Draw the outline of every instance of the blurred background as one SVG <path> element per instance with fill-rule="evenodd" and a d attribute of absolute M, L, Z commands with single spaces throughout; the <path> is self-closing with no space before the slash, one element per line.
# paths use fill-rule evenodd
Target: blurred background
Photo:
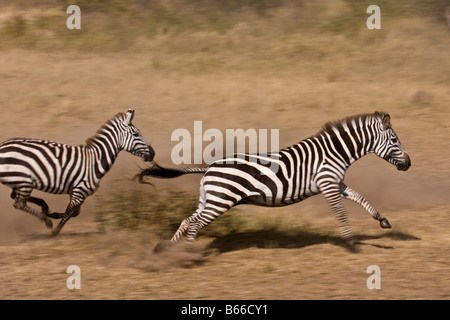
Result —
<path fill-rule="evenodd" d="M 280 129 L 280 147 L 291 145 L 317 132 L 325 122 L 360 113 L 383 111 L 390 113 L 394 128 L 412 159 L 412 168 L 403 173 L 372 155 L 357 162 L 347 173 L 347 184 L 360 192 L 394 224 L 391 233 L 381 229 L 359 206 L 346 202 L 355 232 L 370 245 L 363 246 L 363 254 L 353 255 L 340 246 L 336 220 L 321 196 L 284 208 L 270 209 L 247 206 L 234 209 L 200 232 L 199 242 L 214 254 L 203 253 L 156 256 L 150 252 L 154 243 L 170 237 L 181 221 L 195 210 L 200 176 L 186 177 L 170 181 L 151 181 L 155 186 L 140 185 L 132 178 L 146 164 L 130 155 L 122 153 L 98 192 L 87 200 L 79 217 L 68 222 L 59 238 L 53 239 L 38 220 L 14 209 L 6 186 L 0 189 L 0 298 L 202 298 L 261 299 L 344 298 L 448 298 L 450 241 L 448 215 L 449 170 L 450 58 L 450 0 L 351 1 L 347 0 L 236 0 L 36 1 L 0 1 L 0 142 L 13 137 L 42 138 L 75 145 L 81 144 L 109 118 L 132 107 L 136 112 L 134 123 L 156 150 L 156 162 L 172 167 L 170 152 L 177 143 L 170 140 L 173 131 L 183 127 L 193 133 L 194 120 L 202 120 L 203 131 L 209 128 Z M 78 293 L 65 288 L 66 266 L 79 263 L 86 283 Z M 383 290 L 375 293 L 366 289 L 366 266 L 379 263 L 384 277 Z M 366 9 L 374 3 L 381 8 L 381 30 L 368 30 Z M 81 12 L 81 30 L 66 28 L 68 5 L 79 5 Z M 38 193 L 56 211 L 63 211 L 69 198 Z M 234 268 L 225 278 L 223 268 Z M 193 279 L 186 279 L 185 272 L 192 272 Z M 205 284 L 214 282 L 216 291 Z M 207 274 L 206 283 L 197 281 Z"/>

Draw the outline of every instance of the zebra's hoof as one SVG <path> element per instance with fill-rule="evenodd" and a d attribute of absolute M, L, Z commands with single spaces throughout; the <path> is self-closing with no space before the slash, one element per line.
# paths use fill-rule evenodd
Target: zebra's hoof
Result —
<path fill-rule="evenodd" d="M 64 214 L 62 213 L 58 213 L 55 212 L 51 213 L 46 213 L 47 217 L 49 217 L 53 219 L 60 219 L 62 218 Z"/>
<path fill-rule="evenodd" d="M 351 245 L 348 246 L 348 250 L 352 253 L 356 253 L 360 252 L 360 248 L 359 248 L 358 244 L 352 244 L 354 245 L 349 246 Z"/>
<path fill-rule="evenodd" d="M 156 244 L 153 250 L 154 253 L 161 253 L 161 252 L 166 250 L 170 245 L 170 242 L 168 241 L 163 241 Z"/>
<path fill-rule="evenodd" d="M 44 219 L 45 225 L 48 229 L 53 229 L 53 222 L 49 219 L 45 218 L 47 219 Z"/>
<path fill-rule="evenodd" d="M 390 224 L 386 218 L 384 218 L 380 220 L 380 226 L 385 229 L 386 228 L 392 228 Z"/>
<path fill-rule="evenodd" d="M 358 246 L 359 242 L 358 241 L 354 239 L 349 239 L 351 240 L 347 240 L 346 244 L 349 251 L 353 253 L 358 253 L 360 251 Z"/>

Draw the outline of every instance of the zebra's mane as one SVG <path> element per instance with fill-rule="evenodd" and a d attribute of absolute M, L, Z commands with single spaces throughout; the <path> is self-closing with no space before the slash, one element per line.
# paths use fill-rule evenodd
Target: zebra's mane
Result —
<path fill-rule="evenodd" d="M 378 111 L 372 114 L 362 114 L 351 116 L 335 121 L 331 121 L 324 124 L 322 128 L 317 134 L 318 135 L 319 135 L 323 133 L 327 133 L 331 135 L 334 135 L 334 129 L 342 127 L 345 123 L 349 127 L 351 127 L 353 121 L 358 124 L 360 121 L 360 119 L 363 124 L 367 123 L 366 121 L 370 119 L 377 119 L 382 120 L 387 113 L 383 112 L 378 112 Z"/>
<path fill-rule="evenodd" d="M 99 134 L 103 132 L 104 128 L 119 121 L 123 121 L 125 119 L 126 115 L 126 114 L 122 112 L 117 114 L 116 115 L 107 121 L 97 130 L 95 134 L 87 139 L 86 138 L 85 145 L 88 146 L 89 146 L 95 143 L 96 137 L 100 135 Z"/>

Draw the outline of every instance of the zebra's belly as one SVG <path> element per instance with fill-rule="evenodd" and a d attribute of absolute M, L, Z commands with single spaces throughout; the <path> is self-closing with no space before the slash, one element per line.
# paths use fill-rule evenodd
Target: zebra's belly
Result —
<path fill-rule="evenodd" d="M 68 194 L 70 193 L 68 189 L 64 189 L 63 186 L 57 186 L 41 184 L 41 185 L 36 186 L 35 189 L 38 190 L 48 193 L 55 194 Z"/>
<path fill-rule="evenodd" d="M 282 199 L 264 198 L 264 197 L 260 195 L 256 196 L 250 196 L 243 199 L 236 204 L 236 205 L 243 204 L 249 204 L 261 206 L 272 207 L 278 207 L 285 206 L 300 202 L 310 197 L 311 196 L 316 194 L 315 192 L 314 194 L 304 195 L 300 197 L 288 198 Z"/>
<path fill-rule="evenodd" d="M 95 193 L 99 188 L 99 184 L 89 180 L 82 180 L 80 181 L 76 180 L 75 183 L 64 183 L 48 184 L 50 185 L 44 184 L 36 185 L 35 189 L 45 192 L 55 194 L 72 194 L 76 190 L 82 193 L 86 197 L 91 195 Z"/>

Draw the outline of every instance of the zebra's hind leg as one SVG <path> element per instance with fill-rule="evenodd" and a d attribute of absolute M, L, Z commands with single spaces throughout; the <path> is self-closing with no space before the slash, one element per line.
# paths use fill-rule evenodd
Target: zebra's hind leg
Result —
<path fill-rule="evenodd" d="M 52 212 L 52 213 L 47 212 L 46 215 L 51 218 L 54 219 L 59 219 L 63 218 L 63 217 L 65 213 Z"/>
<path fill-rule="evenodd" d="M 189 218 L 185 219 L 184 219 L 177 230 L 172 238 L 171 237 L 170 243 L 173 244 L 177 243 L 178 241 L 182 236 L 188 230 L 190 225 Z"/>
<path fill-rule="evenodd" d="M 49 208 L 47 204 L 43 199 L 32 197 L 31 196 L 28 200 L 28 202 L 31 202 L 41 207 L 42 211 L 43 214 L 47 215 L 49 210 Z"/>
<path fill-rule="evenodd" d="M 186 241 L 190 246 L 194 243 L 196 236 L 200 229 L 204 227 L 210 223 L 221 214 L 209 219 L 208 219 L 206 223 L 204 219 L 200 220 L 199 218 L 204 211 L 197 211 L 193 215 L 186 219 L 182 221 L 182 222 L 170 241 L 166 241 L 160 242 L 155 246 L 154 251 L 156 253 L 162 252 L 164 250 L 176 244 L 182 236 L 186 233 Z M 208 218 L 211 217 L 208 212 Z"/>
<path fill-rule="evenodd" d="M 197 216 L 201 213 L 204 208 L 206 202 L 204 189 L 201 186 L 200 191 L 199 203 L 197 210 L 189 217 L 183 220 L 177 230 L 173 236 L 170 241 L 166 241 L 160 242 L 155 246 L 153 252 L 157 253 L 161 252 L 167 248 L 172 246 L 177 243 L 182 236 L 187 232 L 190 226 L 191 222 L 195 220 Z"/>
<path fill-rule="evenodd" d="M 230 204 L 228 203 L 221 207 L 217 206 L 218 202 L 209 206 L 207 201 L 205 208 L 201 211 L 194 215 L 188 218 L 189 219 L 189 223 L 186 236 L 186 242 L 190 243 L 194 242 L 199 231 L 211 223 L 221 215 L 231 208 L 235 203 Z M 238 199 L 238 201 L 242 199 Z"/>
<path fill-rule="evenodd" d="M 194 214 L 193 214 L 188 218 L 183 220 L 175 233 L 172 237 L 170 241 L 166 241 L 160 242 L 155 246 L 153 252 L 157 253 L 161 252 L 170 247 L 176 244 L 183 235 L 189 230 L 191 223 L 202 209 L 203 209 L 203 205 L 200 201 L 199 207 Z"/>
<path fill-rule="evenodd" d="M 203 207 L 202 202 L 196 212 L 186 219 L 182 221 L 179 227 L 169 242 L 161 242 L 156 245 L 153 252 L 160 252 L 169 247 L 175 245 L 184 234 L 186 234 L 186 242 L 189 244 L 193 244 L 195 240 L 196 236 L 200 229 L 206 226 L 213 221 L 224 212 L 228 210 L 228 208 L 223 208 L 223 210 L 217 210 L 217 208 L 212 209 L 207 207 Z"/>
<path fill-rule="evenodd" d="M 388 220 L 384 217 L 368 203 L 364 197 L 356 191 L 350 188 L 343 183 L 341 183 L 340 187 L 340 191 L 341 195 L 344 199 L 348 199 L 353 201 L 357 203 L 363 207 L 374 219 L 379 221 L 381 227 L 384 228 L 391 228 L 391 226 Z"/>
<path fill-rule="evenodd" d="M 14 204 L 13 204 L 15 208 L 21 210 L 30 214 L 36 217 L 45 223 L 47 228 L 52 229 L 53 225 L 52 221 L 47 217 L 48 207 L 44 200 L 30 196 L 32 189 L 30 188 L 18 188 L 12 190 L 11 196 L 14 200 Z M 34 203 L 42 207 L 42 213 L 32 208 L 27 205 L 27 201 Z"/>
<path fill-rule="evenodd" d="M 41 207 L 42 211 L 42 214 L 48 215 L 49 207 L 46 202 L 42 199 L 30 196 L 29 196 L 27 200 L 27 202 L 30 202 L 35 204 Z M 11 198 L 15 200 L 17 196 L 17 195 L 14 189 L 10 195 L 11 197 Z"/>
<path fill-rule="evenodd" d="M 179 227 L 170 241 L 164 241 L 157 243 L 153 250 L 156 254 L 157 253 L 161 252 L 177 243 L 178 241 L 188 229 L 189 227 L 189 218 L 184 220 L 183 220 Z"/>

